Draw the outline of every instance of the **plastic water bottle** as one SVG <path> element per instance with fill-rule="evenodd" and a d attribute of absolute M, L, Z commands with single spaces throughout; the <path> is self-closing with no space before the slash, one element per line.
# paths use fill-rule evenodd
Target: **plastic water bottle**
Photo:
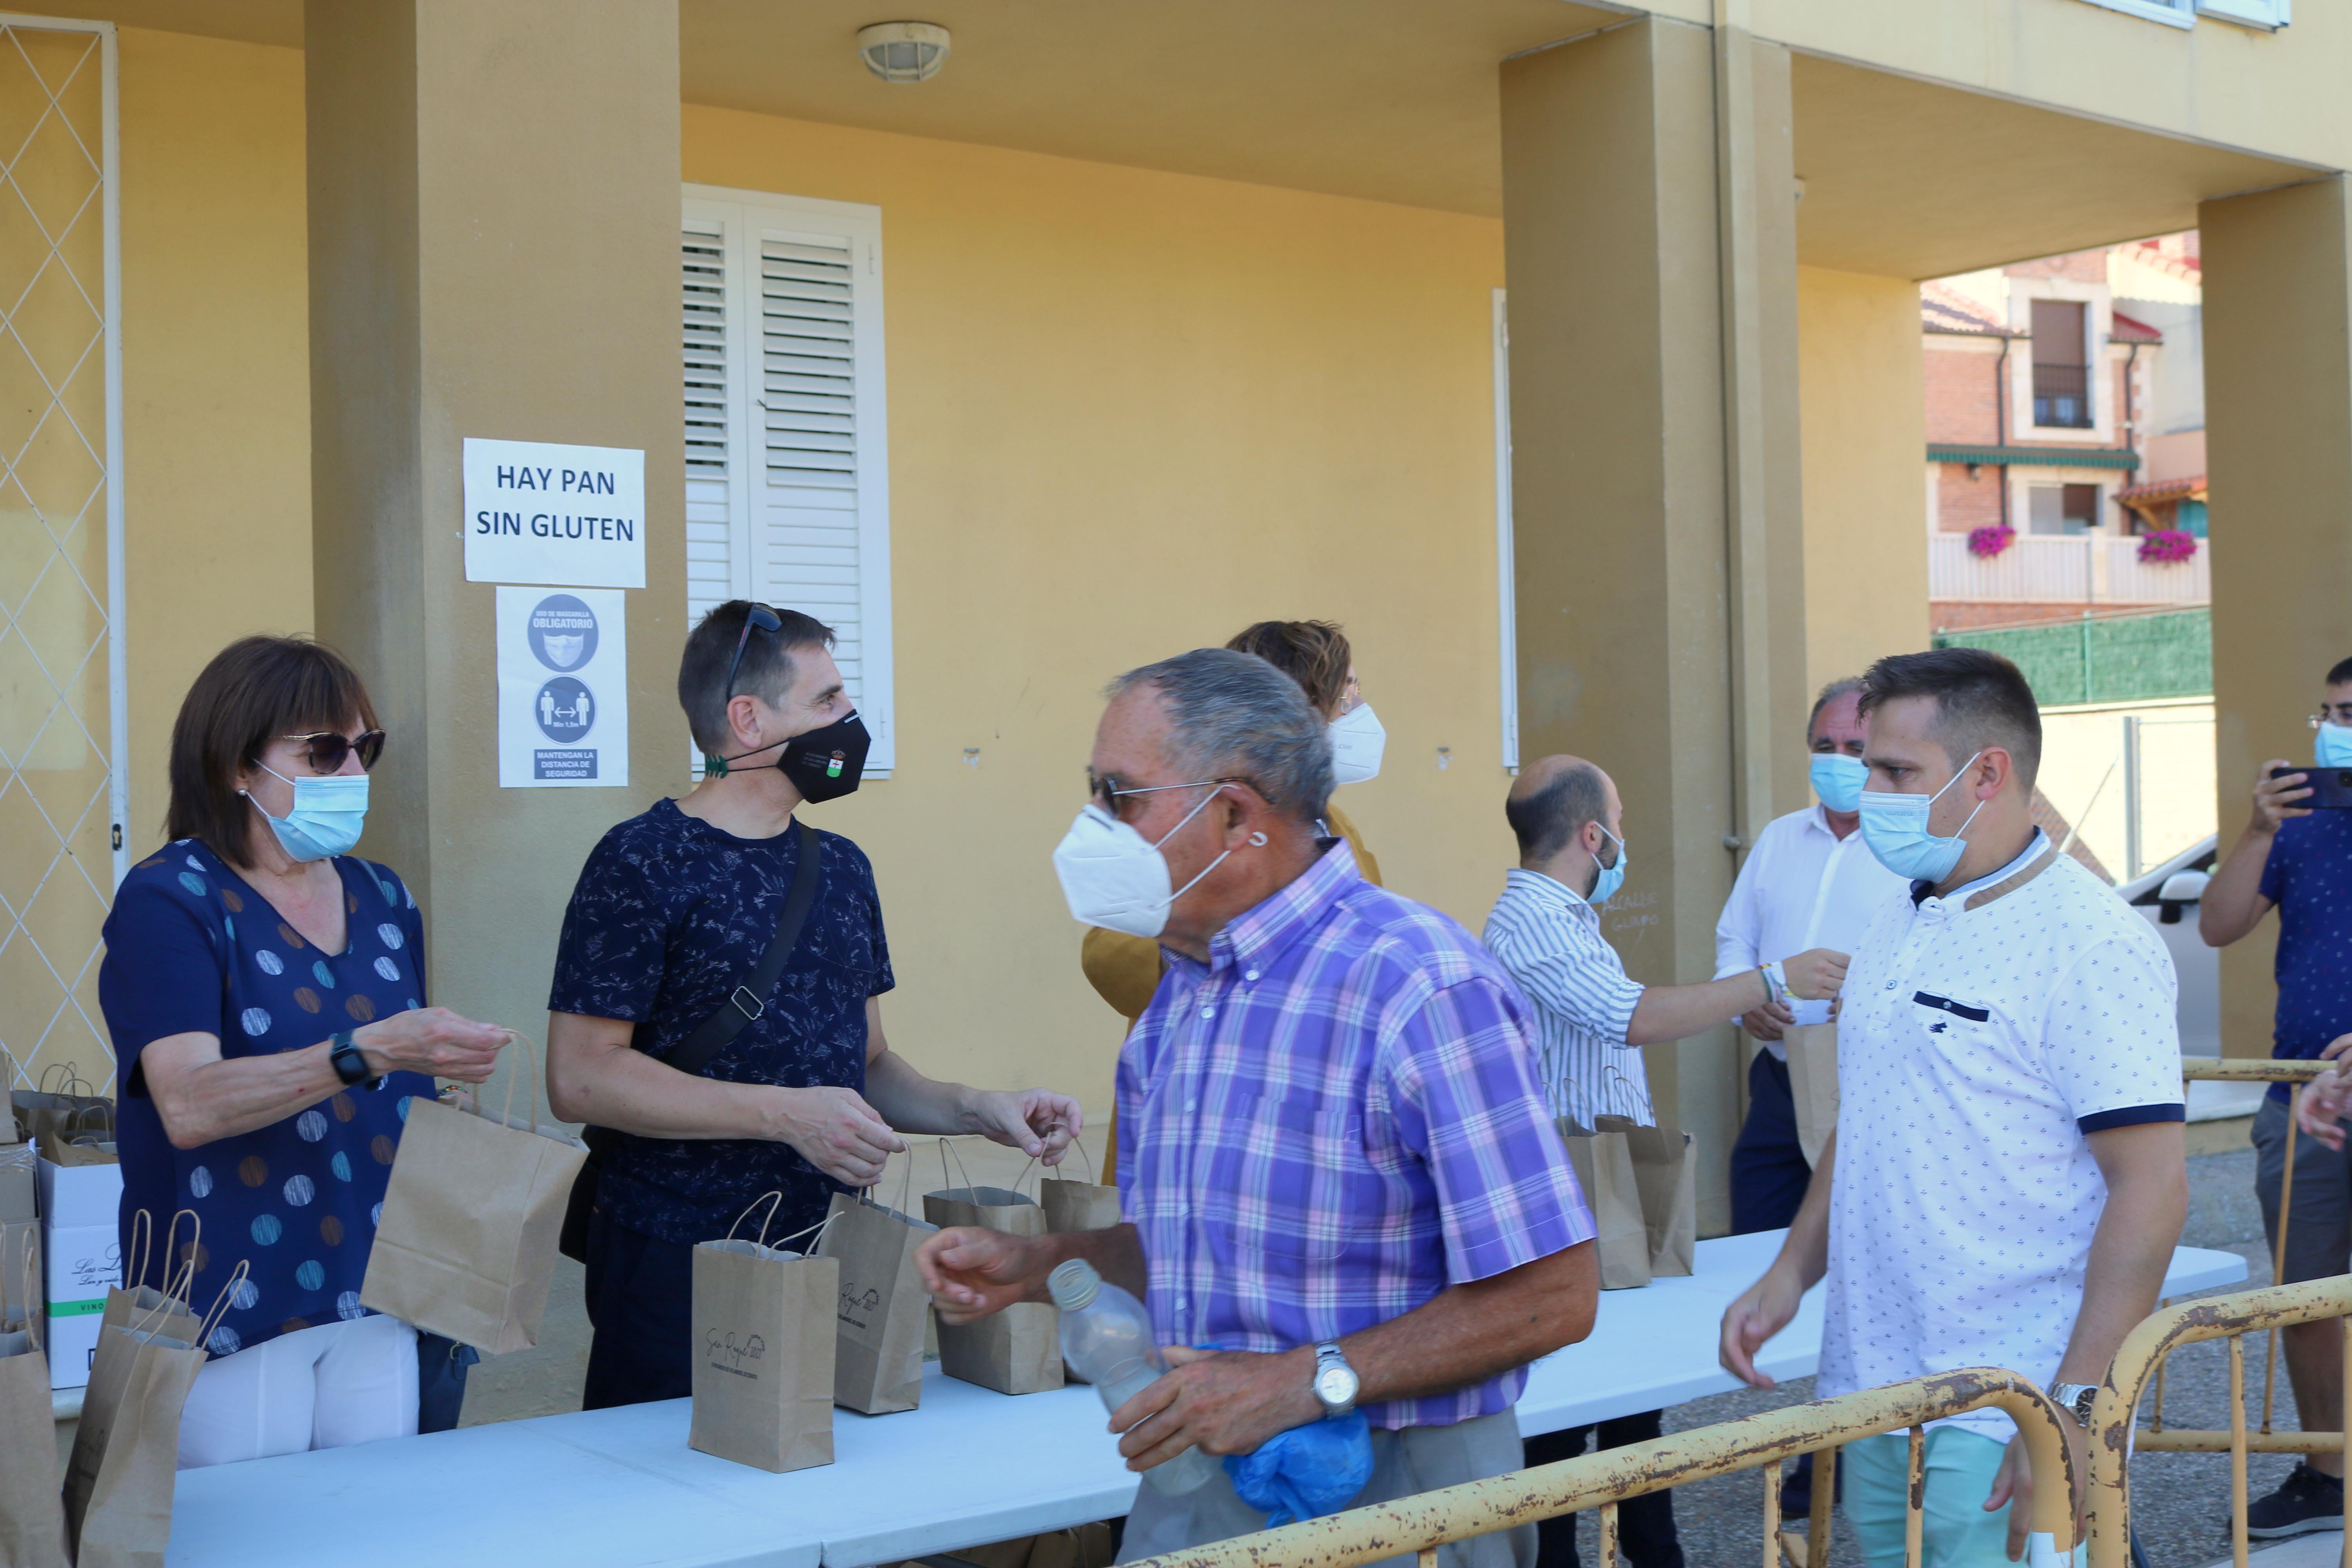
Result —
<path fill-rule="evenodd" d="M 1104 1281 L 1093 1265 L 1073 1258 L 1058 1265 L 1048 1277 L 1048 1289 L 1060 1313 L 1059 1341 L 1064 1359 L 1095 1386 L 1107 1409 L 1113 1412 L 1170 1370 L 1158 1349 L 1148 1313 L 1132 1294 Z M 1195 1447 L 1142 1473 L 1146 1480 L 1163 1493 L 1172 1496 L 1189 1494 L 1217 1474 L 1216 1461 Z"/>

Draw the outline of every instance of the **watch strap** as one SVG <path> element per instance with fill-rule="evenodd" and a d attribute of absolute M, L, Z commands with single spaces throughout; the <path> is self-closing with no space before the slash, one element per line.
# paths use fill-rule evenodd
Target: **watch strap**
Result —
<path fill-rule="evenodd" d="M 2053 1400 L 2076 1418 L 2079 1424 L 2088 1426 L 2093 1404 L 2100 1385 L 2085 1384 L 2053 1383 L 2049 1391 Z"/>

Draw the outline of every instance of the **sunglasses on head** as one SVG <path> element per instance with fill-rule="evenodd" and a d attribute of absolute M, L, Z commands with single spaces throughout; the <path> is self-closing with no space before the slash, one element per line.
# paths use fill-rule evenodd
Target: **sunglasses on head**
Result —
<path fill-rule="evenodd" d="M 383 752 L 387 732 L 380 729 L 367 731 L 354 740 L 333 731 L 286 735 L 278 738 L 306 743 L 308 763 L 317 774 L 331 774 L 340 772 L 346 758 L 356 750 L 363 771 L 371 770 Z"/>
<path fill-rule="evenodd" d="M 768 606 L 754 604 L 750 607 L 737 642 L 722 689 L 723 700 L 730 700 L 735 692 L 735 680 L 749 637 L 755 628 L 772 634 L 781 631 L 782 624 L 780 616 Z"/>

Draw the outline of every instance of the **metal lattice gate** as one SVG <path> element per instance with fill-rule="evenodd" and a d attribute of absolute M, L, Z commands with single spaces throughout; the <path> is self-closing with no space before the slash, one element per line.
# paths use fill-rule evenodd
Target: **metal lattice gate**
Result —
<path fill-rule="evenodd" d="M 124 679 L 115 37 L 111 24 L 0 15 L 0 1039 L 23 1080 L 65 1064 L 97 1083 L 110 1079 L 113 1063 L 96 996 L 102 923 L 127 861 L 121 833 L 127 812 Z"/>

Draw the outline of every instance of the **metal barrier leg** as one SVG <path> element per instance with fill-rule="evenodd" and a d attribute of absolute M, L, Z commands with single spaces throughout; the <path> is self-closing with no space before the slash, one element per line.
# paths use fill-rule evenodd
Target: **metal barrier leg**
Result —
<path fill-rule="evenodd" d="M 2168 1353 L 2158 1362 L 2155 1377 L 2152 1431 L 2160 1432 L 2164 1429 L 2164 1403 L 2167 1371 L 2169 1358 Z M 2158 1305 L 2159 1312 L 2170 1305 L 2169 1299 L 2160 1299 Z"/>
<path fill-rule="evenodd" d="M 1815 1456 L 1813 1483 L 1809 1517 L 1807 1563 L 1809 1568 L 1825 1568 L 1831 1560 L 1832 1521 L 1840 1449 L 1833 1447 L 1819 1450 Z"/>
<path fill-rule="evenodd" d="M 2233 1568 L 2246 1568 L 2248 1553 L 2247 1432 L 2244 1402 L 2244 1362 L 2242 1334 L 2229 1337 L 2231 1501 L 2231 1546 Z"/>
<path fill-rule="evenodd" d="M 2273 1285 L 2284 1284 L 2284 1268 L 2291 1211 L 2291 1198 L 2298 1134 L 2299 1106 L 2303 1085 L 2291 1086 L 2276 1236 L 2273 1249 Z M 2273 1327 L 2268 1333 L 2265 1351 L 2264 1392 L 2261 1431 L 2267 1436 L 2272 1430 L 2273 1384 L 2282 1330 Z"/>
<path fill-rule="evenodd" d="M 1776 1461 L 1765 1466 L 1761 1472 L 1764 1482 L 1764 1543 L 1763 1568 L 1780 1568 L 1782 1551 L 1781 1540 L 1781 1489 L 1782 1479 L 1780 1463 Z"/>
<path fill-rule="evenodd" d="M 1910 1427 L 1908 1445 L 1908 1481 L 1906 1496 L 1905 1568 L 1923 1568 L 1925 1476 L 1924 1469 L 1925 1430 L 1921 1425 Z M 2244 1568 L 2242 1562 L 2236 1568 Z"/>
<path fill-rule="evenodd" d="M 1613 1500 L 1602 1504 L 1599 1510 L 1601 1568 L 1619 1568 L 1619 1504 Z"/>

